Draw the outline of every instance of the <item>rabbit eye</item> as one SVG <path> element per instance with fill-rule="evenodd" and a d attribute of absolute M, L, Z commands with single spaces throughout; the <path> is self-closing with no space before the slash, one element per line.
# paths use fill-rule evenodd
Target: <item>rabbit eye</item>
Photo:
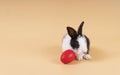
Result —
<path fill-rule="evenodd" d="M 79 48 L 79 42 L 76 40 L 72 39 L 70 43 L 73 49 L 75 49 Z"/>

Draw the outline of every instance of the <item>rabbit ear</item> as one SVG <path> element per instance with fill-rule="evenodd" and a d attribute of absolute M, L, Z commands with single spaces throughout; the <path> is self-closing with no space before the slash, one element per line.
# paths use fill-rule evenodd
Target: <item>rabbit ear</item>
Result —
<path fill-rule="evenodd" d="M 67 31 L 71 38 L 76 38 L 77 36 L 77 32 L 71 27 L 67 27 Z"/>
<path fill-rule="evenodd" d="M 82 36 L 82 29 L 84 22 L 84 20 L 80 25 L 78 29 L 78 34 Z"/>

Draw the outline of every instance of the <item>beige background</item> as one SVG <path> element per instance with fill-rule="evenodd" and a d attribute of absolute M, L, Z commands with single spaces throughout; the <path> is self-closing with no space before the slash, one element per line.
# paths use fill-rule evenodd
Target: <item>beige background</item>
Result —
<path fill-rule="evenodd" d="M 0 75 L 120 75 L 120 20 L 120 1 L 118 0 L 58 0 L 60 1 L 54 0 L 38 0 L 40 1 L 32 0 L 0 0 Z M 84 28 L 84 32 L 91 40 L 91 52 L 90 52 L 93 58 L 92 60 L 86 61 L 87 60 L 79 61 L 75 61 L 70 64 L 66 65 L 62 64 L 59 60 L 59 58 L 62 52 L 61 49 L 61 42 L 62 38 L 66 32 L 66 26 L 71 26 L 77 29 L 81 21 L 85 21 Z"/>

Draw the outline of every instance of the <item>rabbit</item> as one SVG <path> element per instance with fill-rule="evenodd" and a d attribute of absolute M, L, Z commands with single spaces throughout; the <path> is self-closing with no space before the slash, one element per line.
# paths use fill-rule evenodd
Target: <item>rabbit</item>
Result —
<path fill-rule="evenodd" d="M 86 35 L 82 34 L 82 30 L 84 22 L 85 21 L 82 21 L 78 29 L 78 30 L 77 32 L 74 28 L 70 27 L 66 27 L 67 29 L 67 33 L 64 37 L 62 43 L 62 48 L 63 52 L 69 49 L 73 50 L 74 51 L 76 55 L 76 59 L 78 60 L 87 59 L 91 59 L 91 57 L 89 53 L 90 45 L 90 41 L 88 37 Z"/>

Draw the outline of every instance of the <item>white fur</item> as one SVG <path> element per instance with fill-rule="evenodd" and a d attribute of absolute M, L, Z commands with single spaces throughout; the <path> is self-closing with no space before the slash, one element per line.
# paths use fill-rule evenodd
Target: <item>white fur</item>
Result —
<path fill-rule="evenodd" d="M 71 37 L 67 34 L 63 39 L 62 46 L 63 51 L 70 49 L 74 51 L 78 60 L 82 60 L 83 58 L 88 59 L 90 59 L 92 57 L 88 54 L 86 54 L 88 49 L 87 48 L 87 44 L 86 39 L 84 35 L 82 36 L 78 36 L 77 40 L 79 43 L 80 47 L 76 50 L 73 49 L 70 44 Z"/>
<path fill-rule="evenodd" d="M 62 43 L 62 47 L 63 51 L 70 49 L 73 50 L 70 44 L 71 37 L 67 34 L 63 39 Z"/>

